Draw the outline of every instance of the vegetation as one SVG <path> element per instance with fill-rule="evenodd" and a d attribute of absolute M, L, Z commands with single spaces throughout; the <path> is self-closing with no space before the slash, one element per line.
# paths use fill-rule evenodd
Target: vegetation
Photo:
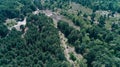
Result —
<path fill-rule="evenodd" d="M 68 40 L 68 44 L 70 44 L 66 46 L 71 46 L 75 48 L 75 52 L 82 55 L 84 57 L 81 59 L 77 59 L 74 53 L 70 53 L 70 58 L 72 61 L 76 61 L 80 67 L 120 67 L 120 37 L 120 13 L 120 4 L 119 0 L 89 0 L 63 0 L 65 1 L 59 0 L 8 0 L 0 0 L 0 67 L 52 67 L 73 67 L 67 59 L 66 59 L 63 46 L 62 48 L 61 45 L 61 40 L 59 36 L 59 31 L 61 31 L 65 36 Z M 37 10 L 37 9 L 42 10 L 51 10 L 57 13 L 59 13 L 66 18 L 72 21 L 74 25 L 80 27 L 80 30 L 78 30 L 74 27 L 70 26 L 70 23 L 63 20 L 60 20 L 58 23 L 57 28 L 54 27 L 54 22 L 52 18 L 53 17 L 48 17 L 41 13 L 37 14 L 32 14 L 33 12 Z M 82 5 L 83 9 L 89 8 L 92 11 L 94 12 L 86 13 L 83 11 L 78 9 L 77 11 L 70 12 L 69 10 L 73 8 L 71 5 L 72 1 L 73 3 Z M 10 29 L 12 30 L 7 29 L 11 26 L 12 26 L 16 25 L 16 21 L 22 21 L 26 16 L 27 18 L 27 23 L 25 26 L 21 25 L 20 27 L 21 31 L 20 31 L 15 28 Z M 97 10 L 99 13 L 99 10 L 104 11 L 102 12 L 107 11 L 108 13 L 107 15 L 103 13 L 102 15 L 97 15 Z M 6 21 L 10 19 L 12 21 Z M 13 22 L 11 19 L 15 19 L 14 20 Z M 116 16 L 117 13 L 117 18 Z"/>
<path fill-rule="evenodd" d="M 74 2 L 82 4 L 84 6 L 86 6 L 93 9 L 93 11 L 100 10 L 110 10 L 119 12 L 120 5 L 119 4 L 119 0 L 113 0 L 115 1 L 111 0 L 105 0 L 107 1 L 101 0 L 73 0 Z"/>
<path fill-rule="evenodd" d="M 76 58 L 73 53 L 70 53 L 70 59 L 74 61 L 76 60 Z"/>
<path fill-rule="evenodd" d="M 12 29 L 8 35 L 4 38 L 0 39 L 0 44 L 1 48 L 0 53 L 0 65 L 5 66 L 30 66 L 34 67 L 39 66 L 44 67 L 42 66 L 48 67 L 52 67 L 57 65 L 61 67 L 69 67 L 68 63 L 65 58 L 63 52 L 63 51 L 60 46 L 60 41 L 58 35 L 57 29 L 54 28 L 52 24 L 53 24 L 53 21 L 45 16 L 46 15 L 40 14 L 38 15 L 36 15 L 36 18 L 31 18 L 35 16 L 34 15 L 30 15 L 27 22 L 28 22 L 26 28 L 28 27 L 29 28 L 26 33 L 24 37 L 25 38 L 21 38 L 22 32 L 19 32 L 15 30 L 17 29 Z M 41 19 L 48 19 L 46 20 L 42 20 L 41 22 Z M 29 21 L 32 20 L 35 22 L 33 22 Z M 35 19 L 36 21 L 34 21 Z"/>
<path fill-rule="evenodd" d="M 85 30 L 84 28 L 82 29 L 81 30 L 81 31 L 76 30 L 70 27 L 69 25 L 62 21 L 61 23 L 61 20 L 58 24 L 58 28 L 65 34 L 68 39 L 68 41 L 71 45 L 75 46 L 76 52 L 82 54 L 87 60 L 88 67 L 97 67 L 95 66 L 100 67 L 103 65 L 113 67 L 111 66 L 116 66 L 116 67 L 120 66 L 118 62 L 120 62 L 120 58 L 119 60 L 120 57 L 117 56 L 118 53 L 116 53 L 116 51 L 118 52 L 119 50 L 116 50 L 116 44 L 119 49 L 119 44 L 118 44 L 119 42 L 113 40 L 115 39 L 119 40 L 119 38 L 118 38 L 120 35 L 117 33 L 110 31 L 106 30 L 103 28 L 102 28 L 98 25 L 91 25 L 94 26 Z M 66 34 L 66 31 L 68 31 L 70 32 Z M 115 36 L 117 37 L 114 37 Z"/>

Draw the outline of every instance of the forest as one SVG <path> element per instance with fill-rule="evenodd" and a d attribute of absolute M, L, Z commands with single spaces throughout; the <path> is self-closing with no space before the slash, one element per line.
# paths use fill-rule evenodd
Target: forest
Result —
<path fill-rule="evenodd" d="M 118 0 L 0 0 L 0 67 L 120 67 L 120 1 Z M 20 25 L 20 29 L 19 31 L 15 25 L 20 21 L 24 21 L 25 17 L 26 19 L 26 24 L 24 25 Z M 49 14 L 51 10 L 52 16 L 47 16 L 47 11 L 48 11 Z M 35 14 L 33 12 L 37 11 L 37 9 L 39 13 Z M 60 20 L 56 19 L 59 15 L 60 16 Z M 39 10 L 43 10 L 43 11 L 47 10 L 45 13 Z M 63 33 L 64 37 L 62 35 Z M 65 39 L 67 40 L 62 40 Z"/>

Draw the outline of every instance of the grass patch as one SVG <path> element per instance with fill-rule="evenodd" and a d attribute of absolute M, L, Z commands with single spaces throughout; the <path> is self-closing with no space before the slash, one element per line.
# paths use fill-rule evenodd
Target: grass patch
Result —
<path fill-rule="evenodd" d="M 70 6 L 73 8 L 69 9 L 69 12 L 72 13 L 78 13 L 76 12 L 80 11 L 84 14 L 90 15 L 91 13 L 92 15 L 92 9 L 85 7 L 80 4 L 76 4 L 75 2 L 72 2 Z"/>
<path fill-rule="evenodd" d="M 7 25 L 7 27 L 11 27 L 17 24 L 16 20 L 12 19 L 7 19 L 5 25 Z"/>

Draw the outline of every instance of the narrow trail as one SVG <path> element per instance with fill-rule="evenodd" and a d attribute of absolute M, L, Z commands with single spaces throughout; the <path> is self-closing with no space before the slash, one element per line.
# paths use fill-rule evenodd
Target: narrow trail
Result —
<path fill-rule="evenodd" d="M 73 67 L 79 67 L 79 64 L 77 62 L 78 59 L 79 60 L 83 57 L 81 55 L 76 53 L 74 47 L 69 46 L 67 42 L 68 40 L 67 39 L 61 31 L 59 31 L 59 36 L 61 41 L 61 45 L 64 49 L 64 53 L 67 60 L 67 61 L 71 63 Z M 75 61 L 71 60 L 70 57 L 70 53 L 74 53 L 73 54 L 76 58 L 77 60 Z"/>
<path fill-rule="evenodd" d="M 29 28 L 27 26 L 24 30 L 24 32 L 21 37 L 24 38 L 24 37 L 26 33 Z"/>
<path fill-rule="evenodd" d="M 59 31 L 59 35 L 61 44 L 61 47 L 65 48 L 64 49 L 64 53 L 67 60 L 69 62 L 74 66 L 72 67 L 79 67 L 79 64 L 77 62 L 78 59 L 79 60 L 83 57 L 81 55 L 76 53 L 75 50 L 75 48 L 70 46 L 69 47 L 68 40 L 65 36 L 61 31 Z M 51 14 L 47 15 L 49 14 L 46 14 L 47 16 L 52 18 L 53 19 L 55 28 L 57 28 L 58 21 L 63 17 L 59 16 L 56 16 Z M 79 28 L 73 25 L 74 24 L 70 21 L 68 21 L 66 20 L 68 19 L 63 19 L 67 21 L 69 25 L 72 26 L 74 26 L 75 29 L 79 30 L 81 28 Z M 74 53 L 73 54 L 76 58 L 77 60 L 75 61 L 74 61 L 70 59 L 70 53 Z"/>
<path fill-rule="evenodd" d="M 74 66 L 72 67 L 79 67 L 79 63 L 78 65 L 77 60 L 75 61 L 71 60 L 70 57 L 70 53 L 74 53 L 72 54 L 77 58 L 75 59 L 79 59 L 78 60 L 82 58 L 82 56 L 81 55 L 76 53 L 75 50 L 75 48 L 70 46 L 69 47 L 68 40 L 65 36 L 61 31 L 59 31 L 59 35 L 61 43 L 61 47 L 65 48 L 64 49 L 64 53 L 67 60 L 69 62 Z M 54 24 L 57 29 L 57 24 L 56 20 L 54 20 Z"/>

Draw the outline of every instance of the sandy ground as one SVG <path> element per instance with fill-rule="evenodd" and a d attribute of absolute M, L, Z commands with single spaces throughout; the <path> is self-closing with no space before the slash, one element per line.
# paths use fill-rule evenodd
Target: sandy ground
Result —
<path fill-rule="evenodd" d="M 20 27 L 22 25 L 24 25 L 25 27 L 26 23 L 26 16 L 23 21 L 19 21 L 18 20 L 17 25 L 13 26 L 14 27 L 18 30 L 20 31 L 21 30 Z"/>

